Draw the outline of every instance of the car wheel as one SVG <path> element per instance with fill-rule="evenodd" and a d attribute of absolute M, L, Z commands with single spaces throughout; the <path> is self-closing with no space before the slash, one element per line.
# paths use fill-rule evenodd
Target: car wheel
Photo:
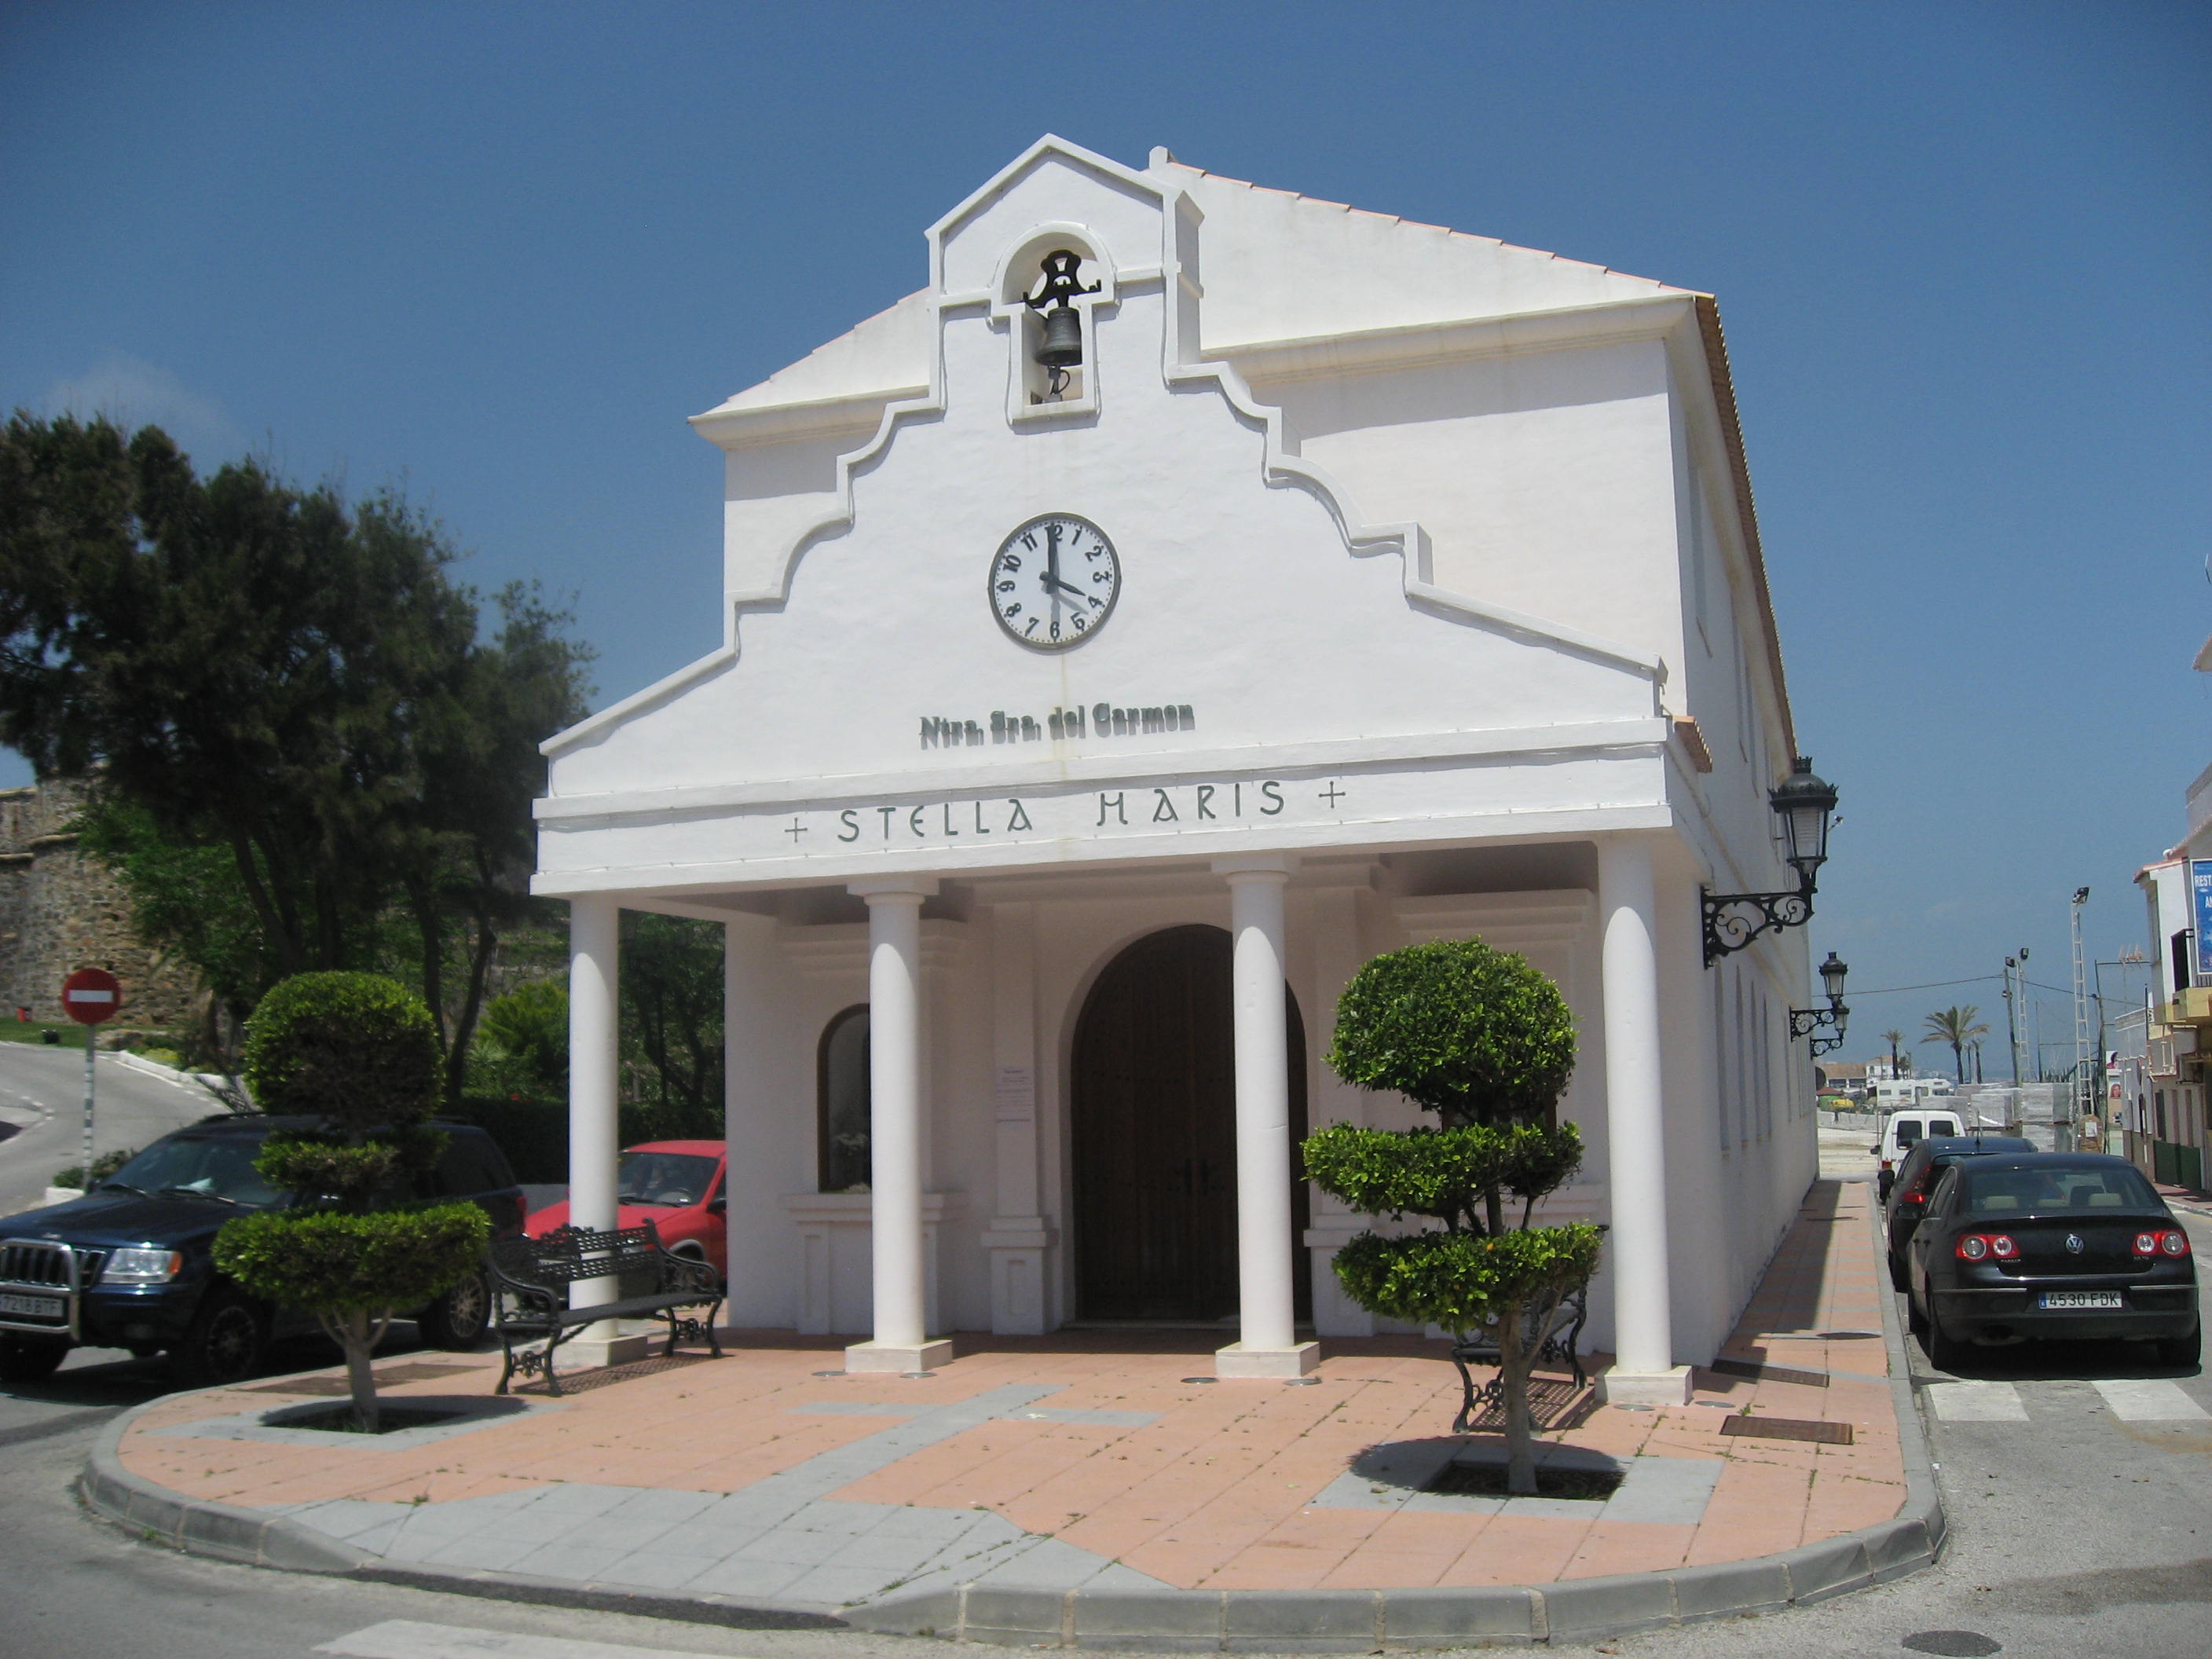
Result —
<path fill-rule="evenodd" d="M 1909 1279 L 1905 1286 L 1907 1326 L 1911 1334 L 1926 1345 L 1929 1331 L 1929 1321 L 1917 1297 L 1912 1295 Z"/>
<path fill-rule="evenodd" d="M 472 1348 L 481 1340 L 492 1319 L 491 1289 L 483 1269 L 472 1269 L 416 1317 L 419 1333 L 426 1344 L 443 1350 L 457 1351 Z"/>
<path fill-rule="evenodd" d="M 70 1350 L 70 1343 L 11 1335 L 0 1336 L 0 1381 L 10 1383 L 36 1383 L 51 1377 Z"/>
<path fill-rule="evenodd" d="M 1951 1337 L 1936 1320 L 1931 1318 L 1923 1346 L 1931 1364 L 1939 1370 L 1956 1375 L 1963 1373 L 1971 1363 L 1971 1345 Z"/>
<path fill-rule="evenodd" d="M 2198 1327 L 2185 1337 L 2160 1340 L 2155 1345 L 2158 1359 L 2161 1364 L 2176 1367 L 2196 1367 L 2200 1364 L 2203 1334 L 2201 1322 Z"/>
<path fill-rule="evenodd" d="M 268 1328 L 260 1308 L 240 1291 L 226 1285 L 211 1290 L 194 1318 L 183 1342 L 171 1352 L 170 1364 L 176 1379 L 184 1387 L 218 1386 L 243 1380 L 258 1370 L 267 1346 Z"/>

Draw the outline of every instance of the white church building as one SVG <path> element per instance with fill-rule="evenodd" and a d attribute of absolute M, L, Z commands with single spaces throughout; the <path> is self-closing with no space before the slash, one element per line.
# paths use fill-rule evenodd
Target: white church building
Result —
<path fill-rule="evenodd" d="M 1334 1252 L 1367 1225 L 1294 1179 L 1296 1139 L 1328 1121 L 1411 1125 L 1409 1103 L 1340 1085 L 1324 1061 L 1340 990 L 1365 959 L 1412 942 L 1479 935 L 1552 975 L 1577 1014 L 1581 1057 L 1561 1111 L 1586 1137 L 1584 1169 L 1540 1214 L 1610 1225 L 1583 1346 L 1614 1354 L 1613 1398 L 1678 1398 L 1731 1326 L 1817 1170 L 1812 1067 L 1789 1014 L 1811 1000 L 1803 929 L 1772 929 L 1709 962 L 1701 894 L 1795 890 L 1770 798 L 1796 750 L 1718 316 L 1709 296 L 1544 253 L 1210 175 L 1159 150 L 1134 169 L 1048 137 L 928 229 L 926 286 L 691 423 L 726 455 L 721 648 L 550 740 L 535 890 L 572 906 L 572 1170 L 577 1219 L 613 1224 L 618 910 L 708 918 L 726 927 L 730 1322 L 851 1338 L 849 1369 L 914 1372 L 945 1360 L 953 1333 L 1218 1325 L 1220 1376 L 1297 1376 L 1322 1340 L 1389 1333 L 1336 1285 Z"/>

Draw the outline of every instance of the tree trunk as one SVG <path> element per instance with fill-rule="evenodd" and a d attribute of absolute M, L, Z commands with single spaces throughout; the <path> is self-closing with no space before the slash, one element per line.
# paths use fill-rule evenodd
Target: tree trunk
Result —
<path fill-rule="evenodd" d="M 500 938 L 491 914 L 480 903 L 475 908 L 476 933 L 467 988 L 462 1008 L 456 1020 L 447 1052 L 447 1099 L 457 1103 L 463 1097 L 468 1053 L 472 1043 L 475 1027 L 482 1010 L 489 969 Z"/>
<path fill-rule="evenodd" d="M 338 1335 L 344 1354 L 355 1417 L 362 1431 L 374 1434 L 378 1430 L 380 1414 L 371 1359 L 377 1338 L 383 1333 L 378 1328 L 372 1335 L 372 1316 L 365 1310 L 351 1310 L 338 1317 Z"/>
<path fill-rule="evenodd" d="M 1536 1496 L 1533 1420 L 1528 1402 L 1528 1383 L 1534 1351 L 1524 1352 L 1521 1334 L 1524 1304 L 1516 1301 L 1499 1310 L 1500 1379 L 1503 1395 L 1509 1493 L 1515 1496 Z"/>

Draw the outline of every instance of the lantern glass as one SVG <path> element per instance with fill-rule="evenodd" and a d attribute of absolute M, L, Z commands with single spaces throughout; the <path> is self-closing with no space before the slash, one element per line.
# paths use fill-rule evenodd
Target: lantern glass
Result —
<path fill-rule="evenodd" d="M 1832 1004 L 1840 1004 L 1848 969 L 1832 950 L 1818 969 L 1826 994 Z"/>
<path fill-rule="evenodd" d="M 1826 858 L 1826 842 L 1832 815 L 1838 799 L 1837 791 L 1813 773 L 1809 760 L 1801 756 L 1795 760 L 1791 776 L 1770 793 L 1771 805 L 1781 820 L 1787 848 L 1786 860 L 1809 887 L 1815 872 Z"/>

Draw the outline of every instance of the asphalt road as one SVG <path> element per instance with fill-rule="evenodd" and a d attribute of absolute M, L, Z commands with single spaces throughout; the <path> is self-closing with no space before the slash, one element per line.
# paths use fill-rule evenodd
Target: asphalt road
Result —
<path fill-rule="evenodd" d="M 45 1187 L 58 1170 L 80 1163 L 82 1156 L 83 1081 L 82 1048 L 0 1042 L 0 1119 L 16 1131 L 0 1143 L 0 1219 L 39 1206 Z M 131 1069 L 112 1054 L 100 1054 L 95 1060 L 95 1155 L 118 1148 L 139 1149 L 161 1135 L 223 1109 L 205 1091 Z"/>
<path fill-rule="evenodd" d="M 2212 1413 L 2212 1382 L 2150 1365 L 2148 1352 L 2055 1348 L 1996 1352 L 1968 1378 L 1937 1372 L 1911 1350 L 1953 1529 L 1947 1557 L 1934 1570 L 1875 1590 L 1776 1615 L 1611 1638 L 1596 1651 L 1684 1659 L 1850 1659 L 1917 1652 L 2042 1659 L 2209 1659 L 2212 1637 L 2212 1416 L 2144 1416 L 2191 1408 Z M 0 1389 L 0 1536 L 9 1575 L 0 1656 L 162 1655 L 162 1659 L 301 1659 L 317 1651 L 380 1659 L 648 1659 L 665 1653 L 743 1655 L 763 1659 L 928 1659 L 937 1644 L 838 1632 L 743 1630 L 483 1600 L 406 1587 L 226 1566 L 143 1544 L 83 1512 L 70 1488 L 100 1423 L 166 1387 L 159 1365 L 88 1353 L 40 1388 Z M 329 1349 L 304 1341 L 272 1358 L 276 1369 L 331 1364 Z M 2212 1224 L 2185 1218 L 2201 1259 L 2212 1255 Z M 1859 1174 L 1838 1146 L 1832 1172 Z"/>

